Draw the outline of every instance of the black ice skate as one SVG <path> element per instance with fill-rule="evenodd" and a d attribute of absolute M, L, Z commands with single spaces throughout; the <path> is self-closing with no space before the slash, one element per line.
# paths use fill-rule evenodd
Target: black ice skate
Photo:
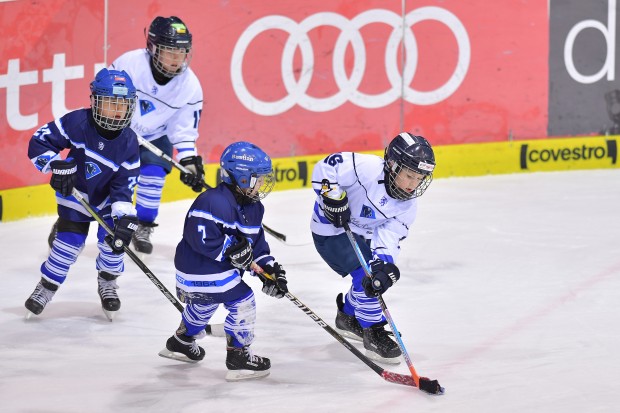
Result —
<path fill-rule="evenodd" d="M 227 350 L 226 365 L 229 371 L 227 372 L 226 381 L 236 381 L 254 379 L 265 377 L 270 374 L 270 359 L 254 355 L 249 346 L 240 347 L 232 347 L 232 340 L 231 336 L 227 335 Z"/>
<path fill-rule="evenodd" d="M 145 254 L 152 254 L 153 246 L 150 239 L 151 235 L 158 224 L 139 221 L 138 227 L 136 231 L 132 234 L 132 241 L 135 251 Z"/>
<path fill-rule="evenodd" d="M 368 328 L 363 329 L 363 339 L 364 347 L 366 350 L 366 356 L 371 359 L 389 364 L 399 364 L 400 362 L 401 351 L 395 341 L 389 336 L 393 334 L 384 329 L 386 322 L 384 321 L 373 325 Z"/>
<path fill-rule="evenodd" d="M 177 332 L 167 340 L 165 348 L 161 350 L 158 354 L 163 357 L 190 363 L 195 363 L 203 359 L 205 355 L 205 350 L 199 346 L 197 344 L 194 338 Z"/>
<path fill-rule="evenodd" d="M 41 278 L 34 291 L 29 298 L 25 301 L 25 307 L 30 311 L 26 316 L 27 319 L 34 315 L 39 315 L 43 310 L 48 302 L 51 301 L 55 293 L 58 289 L 57 285 L 53 284 L 42 278 Z"/>
<path fill-rule="evenodd" d="M 339 293 L 336 301 L 338 309 L 337 314 L 335 321 L 336 330 L 344 337 L 360 341 L 363 341 L 363 330 L 355 316 L 350 315 L 346 314 L 343 310 L 344 305 L 343 298 L 343 294 Z"/>
<path fill-rule="evenodd" d="M 101 301 L 103 311 L 107 318 L 112 321 L 116 313 L 121 308 L 121 303 L 116 291 L 118 287 L 116 283 L 116 279 L 118 275 L 111 274 L 100 270 L 98 278 L 98 291 Z"/>

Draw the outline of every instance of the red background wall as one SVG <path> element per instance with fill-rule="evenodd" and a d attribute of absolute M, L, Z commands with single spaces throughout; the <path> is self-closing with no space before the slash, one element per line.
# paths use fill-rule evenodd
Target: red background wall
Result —
<path fill-rule="evenodd" d="M 231 79 L 231 61 L 236 44 L 250 25 L 262 18 L 275 15 L 288 17 L 293 31 L 303 20 L 324 12 L 337 13 L 340 27 L 321 25 L 307 32 L 313 53 L 312 75 L 306 94 L 316 98 L 326 98 L 340 92 L 334 74 L 335 45 L 343 32 L 354 37 L 357 31 L 345 23 L 372 9 L 372 22 L 384 9 L 400 15 L 403 9 L 402 1 L 359 0 L 320 2 L 305 0 L 246 0 L 242 2 L 202 1 L 108 0 L 108 39 L 104 32 L 105 13 L 103 0 L 20 1 L 0 3 L 0 117 L 0 190 L 47 182 L 49 178 L 38 173 L 28 160 L 26 153 L 29 138 L 38 127 L 59 115 L 63 106 L 69 110 L 88 105 L 89 83 L 94 75 L 96 64 L 110 63 L 124 51 L 145 46 L 144 29 L 156 15 L 177 15 L 185 21 L 194 36 L 194 56 L 191 66 L 201 81 L 205 96 L 205 106 L 200 127 L 199 150 L 208 162 L 216 162 L 224 147 L 234 140 L 249 140 L 259 145 L 273 157 L 325 153 L 341 150 L 378 150 L 402 129 L 424 135 L 435 145 L 541 138 L 546 137 L 548 88 L 548 14 L 546 1 L 516 1 L 490 2 L 482 0 L 408 1 L 404 3 L 405 14 L 452 16 L 451 28 L 462 26 L 464 33 L 459 42 L 468 45 L 471 53 L 468 66 L 458 74 L 462 80 L 457 89 L 444 99 L 431 104 L 410 103 L 409 93 L 399 94 L 391 103 L 372 108 L 361 107 L 348 100 L 334 109 L 319 112 L 296 105 L 278 115 L 266 116 L 250 111 L 238 98 Z M 463 49 L 448 26 L 435 20 L 425 19 L 411 26 L 417 50 L 417 66 L 410 87 L 425 93 L 436 89 L 451 78 Z M 286 97 L 281 68 L 283 51 L 290 34 L 279 28 L 261 32 L 248 46 L 242 61 L 243 78 L 250 93 L 263 101 L 272 102 Z M 359 86 L 351 90 L 368 94 L 379 94 L 391 88 L 386 71 L 385 54 L 392 27 L 375 21 L 358 30 L 364 43 L 366 62 Z M 62 53 L 65 57 L 65 65 L 82 67 L 83 77 L 53 83 L 44 81 L 44 73 Z M 20 73 L 37 71 L 37 82 L 16 87 L 16 71 L 8 77 L 9 60 L 14 65 L 18 58 Z M 350 43 L 344 55 L 344 71 L 351 77 L 356 55 Z M 292 71 L 297 82 L 302 75 L 302 54 L 299 46 L 294 53 Z M 9 113 L 15 113 L 16 96 L 19 100 L 18 114 L 31 117 L 9 122 Z M 392 61 L 400 69 L 401 52 Z M 367 104 L 378 103 L 372 97 Z"/>

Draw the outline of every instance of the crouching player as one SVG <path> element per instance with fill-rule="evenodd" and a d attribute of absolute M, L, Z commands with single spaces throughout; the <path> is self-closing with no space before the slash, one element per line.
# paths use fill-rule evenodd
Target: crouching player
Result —
<path fill-rule="evenodd" d="M 218 186 L 199 195 L 186 216 L 182 239 L 176 249 L 175 261 L 178 296 L 186 305 L 179 328 L 166 342 L 166 346 L 158 355 L 188 362 L 198 362 L 204 358 L 205 350 L 196 344 L 195 336 L 201 336 L 208 322 L 221 303 L 228 312 L 224 325 L 227 345 L 226 365 L 229 371 L 225 379 L 231 381 L 259 378 L 269 375 L 270 362 L 268 358 L 254 355 L 250 347 L 254 339 L 254 331 L 256 308 L 253 291 L 242 278 L 246 272 L 258 277 L 263 283 L 262 292 L 277 298 L 283 297 L 288 290 L 284 270 L 271 255 L 262 226 L 264 207 L 260 201 L 271 191 L 275 182 L 271 160 L 259 147 L 247 142 L 235 142 L 225 149 L 220 160 L 222 182 Z M 260 268 L 273 276 L 268 277 L 261 273 Z"/>

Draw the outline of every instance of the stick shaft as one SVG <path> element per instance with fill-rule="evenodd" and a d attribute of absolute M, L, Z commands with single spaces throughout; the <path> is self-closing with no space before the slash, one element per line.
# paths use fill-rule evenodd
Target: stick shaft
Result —
<path fill-rule="evenodd" d="M 159 280 L 150 270 L 136 255 L 127 245 L 123 246 L 124 251 L 144 273 L 170 302 L 182 313 L 184 309 L 182 305 Z M 78 201 L 102 227 L 109 235 L 114 235 L 113 231 L 106 223 L 103 219 L 95 210 L 84 198 L 81 193 L 74 188 L 71 193 Z"/>
<path fill-rule="evenodd" d="M 400 334 L 397 328 L 382 296 L 378 295 L 378 300 L 382 309 L 386 319 L 390 325 L 395 338 L 413 378 L 417 387 L 419 387 L 420 378 L 416 371 L 405 347 Z M 348 238 L 366 275 L 367 276 L 372 278 L 371 272 L 368 266 L 349 226 L 348 223 L 345 223 L 345 231 Z"/>

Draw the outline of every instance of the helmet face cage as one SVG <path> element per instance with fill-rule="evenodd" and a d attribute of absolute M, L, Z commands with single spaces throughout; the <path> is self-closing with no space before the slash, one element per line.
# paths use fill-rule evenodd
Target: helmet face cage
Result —
<path fill-rule="evenodd" d="M 393 162 L 386 177 L 388 194 L 392 197 L 399 200 L 408 200 L 421 196 L 429 186 L 433 178 L 432 173 L 424 175 L 424 177 L 413 192 L 409 192 L 399 187 L 396 182 L 397 177 L 401 172 L 406 173 L 408 172 L 413 173 L 420 173 L 420 172 L 398 163 L 399 162 Z"/>
<path fill-rule="evenodd" d="M 234 186 L 236 192 L 241 195 L 244 201 L 251 203 L 259 201 L 265 198 L 272 190 L 276 182 L 271 160 L 268 155 L 255 145 L 247 142 L 235 142 L 225 149 L 220 160 L 221 172 L 221 177 L 222 181 L 229 185 Z"/>
<path fill-rule="evenodd" d="M 92 95 L 91 98 L 92 111 L 95 122 L 104 129 L 114 131 L 126 128 L 131 124 L 132 117 L 136 106 L 136 98 L 129 98 L 113 97 L 97 95 Z"/>
<path fill-rule="evenodd" d="M 97 75 L 95 79 L 90 85 L 91 93 L 91 101 L 92 115 L 95 122 L 104 129 L 112 131 L 124 129 L 130 125 L 135 110 L 137 99 L 136 90 L 130 78 L 126 72 L 114 70 L 102 69 Z"/>
<path fill-rule="evenodd" d="M 152 59 L 153 65 L 160 74 L 168 78 L 172 78 L 184 72 L 189 66 L 192 56 L 192 36 L 185 24 L 178 17 L 172 16 L 168 18 L 156 17 L 152 22 L 147 35 L 147 49 Z"/>
<path fill-rule="evenodd" d="M 432 181 L 435 164 L 434 153 L 429 142 L 425 138 L 407 133 L 402 133 L 394 138 L 385 151 L 385 167 L 384 165 L 386 190 L 391 197 L 401 200 L 407 200 L 419 197 L 424 193 Z M 423 175 L 423 178 L 414 190 L 410 192 L 398 185 L 397 181 L 401 173 L 405 175 L 414 173 L 415 174 Z"/>

